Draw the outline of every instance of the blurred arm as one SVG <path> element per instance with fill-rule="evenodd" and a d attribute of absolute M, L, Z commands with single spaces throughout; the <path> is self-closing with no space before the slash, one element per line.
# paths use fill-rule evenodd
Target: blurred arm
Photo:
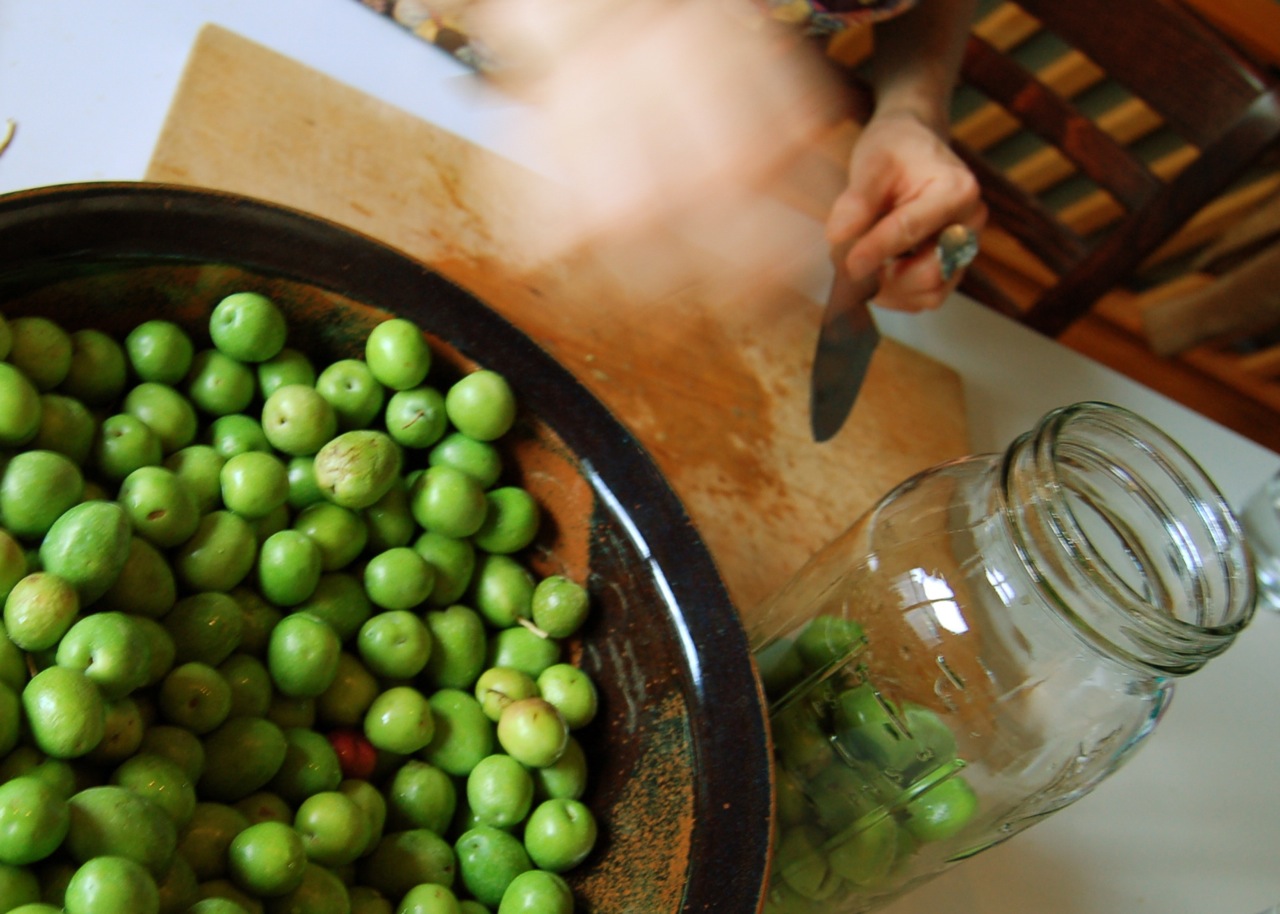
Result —
<path fill-rule="evenodd" d="M 869 75 L 875 95 L 875 110 L 852 151 L 848 187 L 834 205 L 828 224 L 828 240 L 855 280 L 879 272 L 882 290 L 875 301 L 884 306 L 912 312 L 939 306 L 960 279 L 943 280 L 933 250 L 933 238 L 946 226 L 957 222 L 980 230 L 987 216 L 975 178 L 948 146 L 950 102 L 977 0 L 923 0 L 915 9 L 877 26 L 876 44 Z"/>
<path fill-rule="evenodd" d="M 876 98 L 876 114 L 910 113 L 945 139 L 949 131 L 949 104 L 977 4 L 976 0 L 922 0 L 917 6 L 903 15 L 882 23 L 876 27 L 875 53 L 871 63 L 870 77 Z"/>

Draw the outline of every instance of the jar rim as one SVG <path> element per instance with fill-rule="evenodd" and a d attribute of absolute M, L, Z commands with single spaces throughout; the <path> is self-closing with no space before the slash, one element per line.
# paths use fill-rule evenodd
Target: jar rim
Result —
<path fill-rule="evenodd" d="M 1012 527 L 1021 543 L 1019 551 L 1030 570 L 1057 594 L 1057 606 L 1091 639 L 1102 639 L 1140 662 L 1171 673 L 1190 672 L 1227 647 L 1252 618 L 1255 601 L 1253 566 L 1236 517 L 1210 476 L 1182 446 L 1153 423 L 1120 406 L 1095 400 L 1054 409 L 1011 447 L 1005 457 L 1005 490 L 1008 494 L 1012 474 L 1029 471 L 1035 476 L 1033 517 L 1014 517 Z M 1124 501 L 1123 509 L 1150 513 L 1135 526 L 1150 520 L 1168 538 L 1152 549 L 1125 538 L 1137 535 L 1124 518 L 1117 519 L 1115 505 L 1098 505 L 1108 499 Z M 1140 593 L 1097 543 L 1099 528 L 1121 540 L 1123 560 L 1144 571 Z M 1103 593 L 1119 617 L 1086 617 L 1064 591 L 1078 588 Z M 1047 576 L 1039 572 L 1034 552 L 1043 545 L 1043 537 L 1052 537 L 1066 553 Z"/>

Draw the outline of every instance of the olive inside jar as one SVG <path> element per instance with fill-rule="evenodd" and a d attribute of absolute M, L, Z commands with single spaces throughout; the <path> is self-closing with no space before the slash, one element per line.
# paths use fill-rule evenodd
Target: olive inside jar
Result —
<path fill-rule="evenodd" d="M 1122 764 L 1153 729 L 1172 696 L 1174 681 L 1226 649 L 1251 618 L 1255 600 L 1252 568 L 1234 516 L 1208 476 L 1180 446 L 1146 421 L 1115 405 L 1085 402 L 1051 412 L 1001 454 L 976 456 L 936 466 L 901 484 L 817 555 L 749 620 L 752 643 L 769 701 L 776 765 L 776 839 L 765 912 L 871 912 L 952 865 L 1015 834 L 1087 793 Z"/>

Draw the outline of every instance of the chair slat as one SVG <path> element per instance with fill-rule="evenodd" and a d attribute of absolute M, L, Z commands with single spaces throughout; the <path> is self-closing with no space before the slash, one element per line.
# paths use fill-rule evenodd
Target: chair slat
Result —
<path fill-rule="evenodd" d="M 1102 82 L 1106 76 L 1105 72 L 1090 60 L 1077 52 L 1067 52 L 1038 70 L 1036 75 L 1044 84 L 1063 97 L 1070 99 Z M 972 112 L 953 126 L 953 134 L 974 149 L 986 149 L 1011 136 L 1021 129 L 1021 123 L 999 104 L 989 103 Z"/>
<path fill-rule="evenodd" d="M 1266 85 L 1222 43 L 1203 40 L 1203 28 L 1188 15 L 1173 15 L 1169 4 L 1103 0 L 1020 0 L 1021 5 L 1043 21 L 1052 21 L 1052 31 L 1074 46 L 1091 48 L 1093 59 L 1102 62 L 1109 75 L 1144 99 L 1192 144 L 1206 145 L 1228 128 Z"/>
<path fill-rule="evenodd" d="M 1020 118 L 1026 128 L 1053 144 L 1096 183 L 1105 188 L 1129 208 L 1141 206 L 1157 191 L 1160 182 L 1147 168 L 1086 117 L 1010 58 L 1001 54 L 979 37 L 970 36 L 963 67 L 965 79 Z"/>
<path fill-rule="evenodd" d="M 1025 323 L 1040 331 L 1055 336 L 1086 312 L 1101 295 L 1128 275 L 1178 227 L 1185 223 L 1205 202 L 1215 196 L 1263 149 L 1280 141 L 1280 89 L 1274 89 L 1256 98 L 1244 116 L 1182 171 L 1177 184 L 1168 185 L 1141 211 L 1133 214 L 1075 266 L 1070 275 L 1049 291 L 1027 313 Z"/>
<path fill-rule="evenodd" d="M 979 19 L 973 26 L 973 31 L 997 48 L 1007 51 L 1027 40 L 1041 29 L 1040 21 L 1015 3 L 1004 3 Z"/>
<path fill-rule="evenodd" d="M 1280 174 L 1269 173 L 1221 195 L 1205 206 L 1174 235 L 1157 249 L 1142 265 L 1143 270 L 1188 253 L 1221 237 L 1253 212 L 1280 189 Z"/>
<path fill-rule="evenodd" d="M 1280 345 L 1275 345 L 1238 358 L 1238 364 L 1242 373 L 1263 378 L 1275 378 L 1280 377 Z"/>
<path fill-rule="evenodd" d="M 1127 211 L 1105 192 L 1095 192 L 1063 208 L 1058 215 L 1061 221 L 1076 233 L 1082 236 L 1094 235 L 1113 225 L 1126 216 Z M 1192 163 L 1199 153 L 1192 147 L 1184 146 L 1162 157 L 1152 164 L 1151 171 L 1163 181 L 1167 182 L 1172 180 Z"/>
<path fill-rule="evenodd" d="M 1005 169 L 1007 176 L 1015 183 L 1032 193 L 1041 193 L 1078 173 L 1075 164 L 1057 149 L 1049 146 L 1023 158 Z M 1158 130 L 1163 123 L 1159 115 L 1139 99 L 1130 99 L 1098 116 L 1096 122 L 1098 127 L 1120 144 L 1127 147 Z"/>
<path fill-rule="evenodd" d="M 1029 251 L 1057 272 L 1065 272 L 1085 255 L 1087 247 L 1081 239 L 1068 231 L 1042 203 L 1015 185 L 977 154 L 957 143 L 953 147 L 972 171 L 982 187 L 984 200 L 994 219 L 1026 246 Z"/>

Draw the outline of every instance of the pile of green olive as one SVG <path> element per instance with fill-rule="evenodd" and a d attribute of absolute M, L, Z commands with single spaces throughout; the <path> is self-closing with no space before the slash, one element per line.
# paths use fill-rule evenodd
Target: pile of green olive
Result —
<path fill-rule="evenodd" d="M 868 910 L 874 899 L 891 895 L 913 877 L 912 859 L 925 845 L 936 845 L 959 834 L 977 810 L 977 796 L 960 772 L 964 769 L 953 733 L 935 712 L 911 701 L 894 702 L 878 688 L 865 661 L 868 640 L 856 620 L 818 615 L 793 638 L 778 639 L 757 655 L 770 706 L 776 766 L 778 825 L 773 865 L 764 912 L 768 914 L 811 914 L 818 911 L 853 912 Z"/>
<path fill-rule="evenodd" d="M 523 557 L 538 531 L 542 509 L 505 469 L 502 440 L 515 423 L 517 403 L 504 376 L 486 368 L 436 382 L 431 348 L 418 326 L 390 318 L 370 330 L 362 356 L 320 365 L 288 344 L 287 318 L 274 301 L 256 292 L 235 292 L 212 308 L 206 347 L 172 320 L 148 319 L 119 339 L 93 329 L 70 331 L 40 315 L 0 321 L 0 912 L 84 914 L 571 914 L 575 898 L 564 876 L 596 846 L 597 822 L 584 803 L 588 764 L 575 733 L 597 714 L 597 688 L 564 650 L 590 612 L 584 585 L 558 574 L 536 575 Z"/>

